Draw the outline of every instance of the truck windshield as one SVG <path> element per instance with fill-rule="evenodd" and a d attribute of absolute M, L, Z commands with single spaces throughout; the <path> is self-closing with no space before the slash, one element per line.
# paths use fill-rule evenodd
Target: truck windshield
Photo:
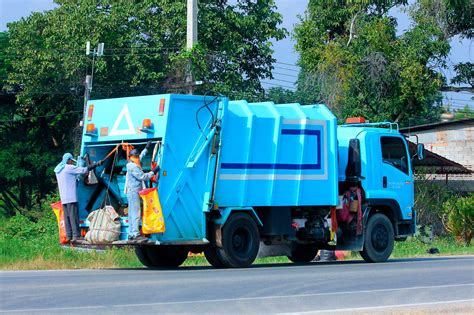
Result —
<path fill-rule="evenodd" d="M 408 159 L 405 144 L 401 138 L 396 137 L 392 137 L 386 136 L 388 137 L 381 137 L 381 146 L 383 162 L 391 165 L 398 169 L 407 174 L 409 173 L 408 166 Z"/>

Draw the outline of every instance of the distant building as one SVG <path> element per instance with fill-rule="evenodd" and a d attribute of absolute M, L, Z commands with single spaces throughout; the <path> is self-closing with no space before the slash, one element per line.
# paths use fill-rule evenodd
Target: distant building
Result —
<path fill-rule="evenodd" d="M 399 131 L 408 136 L 410 141 L 416 143 L 416 135 L 418 138 L 418 142 L 423 143 L 426 149 L 443 158 L 437 158 L 435 163 L 431 163 L 421 162 L 420 165 L 429 167 L 438 180 L 444 180 L 457 189 L 467 191 L 474 191 L 474 118 L 435 123 L 404 128 Z"/>

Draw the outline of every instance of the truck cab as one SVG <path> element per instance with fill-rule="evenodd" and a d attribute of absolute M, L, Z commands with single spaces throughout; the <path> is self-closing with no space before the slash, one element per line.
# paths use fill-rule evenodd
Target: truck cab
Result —
<path fill-rule="evenodd" d="M 363 223 L 365 230 L 362 252 L 369 247 L 373 247 L 373 257 L 363 257 L 369 261 L 379 261 L 391 251 L 391 234 L 395 240 L 404 240 L 407 236 L 415 233 L 414 184 L 414 178 L 410 154 L 406 140 L 398 131 L 398 125 L 391 123 L 377 123 L 367 124 L 361 123 L 338 126 L 338 132 L 339 170 L 338 175 L 340 192 L 354 185 L 359 186 L 363 194 L 364 205 L 363 214 Z M 377 226 L 368 230 L 370 222 L 377 220 Z"/>

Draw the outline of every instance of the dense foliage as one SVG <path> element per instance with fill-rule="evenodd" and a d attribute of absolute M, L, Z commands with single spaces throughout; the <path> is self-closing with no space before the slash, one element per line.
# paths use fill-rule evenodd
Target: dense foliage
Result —
<path fill-rule="evenodd" d="M 36 13 L 8 25 L 9 32 L 0 35 L 0 70 L 3 92 L 0 108 L 0 136 L 2 148 L 0 155 L 0 207 L 8 216 L 21 207 L 29 207 L 43 198 L 54 186 L 52 168 L 65 150 L 77 150 L 80 131 L 78 123 L 82 113 L 85 75 L 91 73 L 94 64 L 94 79 L 91 98 L 117 97 L 168 92 L 181 92 L 186 89 L 185 79 L 191 59 L 195 79 L 204 81 L 204 85 L 198 87 L 196 93 L 222 93 L 235 98 L 241 97 L 254 98 L 263 92 L 259 79 L 271 76 L 272 54 L 270 40 L 281 40 L 287 32 L 278 26 L 282 19 L 272 0 L 256 1 L 247 0 L 229 1 L 199 0 L 199 45 L 191 52 L 186 51 L 186 2 L 162 0 L 124 1 L 57 0 L 55 9 L 42 13 Z M 85 44 L 88 40 L 94 48 L 102 41 L 105 45 L 104 56 L 97 58 L 85 55 Z"/>
<path fill-rule="evenodd" d="M 418 123 L 435 118 L 439 115 L 440 109 L 436 102 L 441 100 L 440 87 L 444 85 L 444 79 L 437 69 L 444 66 L 444 60 L 451 48 L 441 29 L 418 12 L 420 8 L 416 5 L 412 6 L 409 12 L 415 23 L 409 30 L 398 36 L 396 32 L 397 21 L 387 13 L 393 6 L 406 4 L 406 1 L 366 1 L 330 2 L 314 0 L 309 3 L 305 16 L 295 30 L 296 47 L 301 56 L 300 63 L 304 71 L 299 80 L 299 89 L 312 89 L 315 99 L 319 99 L 330 105 L 341 117 L 362 115 L 372 120 L 389 120 L 404 123 L 411 119 Z M 304 84 L 309 80 L 311 84 Z"/>
<path fill-rule="evenodd" d="M 444 220 L 447 230 L 455 236 L 458 240 L 462 240 L 466 246 L 470 245 L 474 230 L 474 192 L 464 198 L 453 198 L 445 202 L 443 206 L 444 210 Z"/>

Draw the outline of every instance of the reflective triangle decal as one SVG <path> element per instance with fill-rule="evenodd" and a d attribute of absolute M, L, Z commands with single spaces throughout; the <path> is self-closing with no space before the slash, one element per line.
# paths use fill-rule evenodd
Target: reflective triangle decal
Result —
<path fill-rule="evenodd" d="M 135 130 L 133 125 L 127 104 L 125 104 L 122 109 L 115 122 L 110 133 L 109 132 L 109 136 L 113 136 L 124 135 L 135 134 Z M 127 123 L 128 129 L 118 129 L 121 122 L 125 117 Z"/>

